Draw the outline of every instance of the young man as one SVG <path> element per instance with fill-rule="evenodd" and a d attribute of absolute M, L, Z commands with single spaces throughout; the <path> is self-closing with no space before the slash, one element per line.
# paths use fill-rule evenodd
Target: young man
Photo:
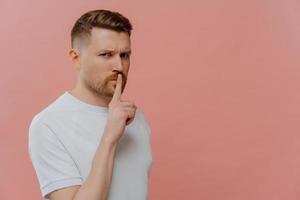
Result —
<path fill-rule="evenodd" d="M 105 10 L 93 10 L 82 15 L 76 22 L 71 33 L 71 47 L 69 54 L 78 72 L 78 77 L 76 85 L 72 90 L 66 91 L 47 107 L 33 117 L 29 130 L 29 154 L 40 185 L 41 192 L 44 198 L 54 200 L 146 200 L 148 193 L 148 180 L 152 164 L 150 128 L 142 111 L 138 109 L 133 102 L 122 100 L 122 93 L 126 85 L 130 63 L 131 48 L 130 43 L 130 35 L 132 27 L 128 19 L 116 12 Z"/>

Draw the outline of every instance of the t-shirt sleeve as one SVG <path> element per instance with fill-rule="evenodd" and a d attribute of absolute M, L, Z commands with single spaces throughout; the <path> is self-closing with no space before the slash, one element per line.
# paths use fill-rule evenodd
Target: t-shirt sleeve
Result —
<path fill-rule="evenodd" d="M 64 146 L 57 137 L 50 127 L 46 124 L 42 122 L 37 120 L 33 120 L 30 125 L 29 130 L 28 152 L 34 168 L 37 177 L 39 182 L 41 193 L 44 198 L 48 199 L 51 192 L 58 189 L 76 185 L 82 185 L 83 180 L 76 165 L 74 161 Z"/>

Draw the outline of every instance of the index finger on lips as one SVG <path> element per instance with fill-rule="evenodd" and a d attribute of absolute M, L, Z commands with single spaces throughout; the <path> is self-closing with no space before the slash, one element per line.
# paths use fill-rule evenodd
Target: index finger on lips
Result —
<path fill-rule="evenodd" d="M 112 98 L 112 101 L 120 101 L 121 96 L 122 92 L 122 76 L 119 72 L 117 79 L 116 86 L 114 92 L 114 94 Z"/>

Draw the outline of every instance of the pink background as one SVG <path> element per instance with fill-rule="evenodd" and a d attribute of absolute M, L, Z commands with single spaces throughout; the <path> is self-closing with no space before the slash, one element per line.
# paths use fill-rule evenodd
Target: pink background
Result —
<path fill-rule="evenodd" d="M 300 4 L 298 0 L 247 0 L 165 1 L 157 0 L 147 1 L 133 0 L 119 1 L 113 0 L 99 1 L 48 1 L 32 0 L 22 1 L 0 0 L 1 33 L 0 44 L 1 69 L 0 86 L 1 96 L 0 107 L 1 138 L 0 153 L 1 160 L 0 181 L 0 200 L 36 200 L 41 199 L 38 183 L 29 158 L 27 149 L 28 127 L 32 117 L 66 90 L 72 88 L 75 83 L 76 73 L 67 55 L 70 44 L 69 33 L 74 22 L 83 13 L 92 9 L 110 9 L 121 12 L 132 21 L 134 28 L 132 39 L 133 53 L 129 79 L 124 99 L 133 100 L 144 112 L 152 129 L 153 156 L 154 160 L 150 182 L 149 195 L 151 200 L 300 200 L 300 71 L 299 67 L 300 61 Z"/>

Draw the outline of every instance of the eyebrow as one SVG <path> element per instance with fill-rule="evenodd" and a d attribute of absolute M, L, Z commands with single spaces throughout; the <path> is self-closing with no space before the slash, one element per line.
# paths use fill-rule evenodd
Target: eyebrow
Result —
<path fill-rule="evenodd" d="M 114 50 L 110 49 L 102 49 L 100 50 L 96 53 L 107 52 L 114 52 Z M 131 54 L 131 50 L 126 50 L 124 51 L 120 52 L 122 53 L 126 53 Z"/>

